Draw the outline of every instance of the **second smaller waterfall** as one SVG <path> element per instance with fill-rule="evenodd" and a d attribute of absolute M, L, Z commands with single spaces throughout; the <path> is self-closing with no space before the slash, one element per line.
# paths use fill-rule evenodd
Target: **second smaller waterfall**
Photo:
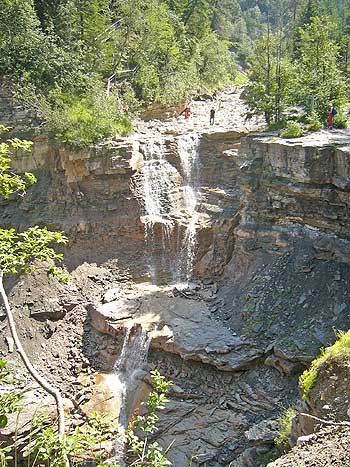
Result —
<path fill-rule="evenodd" d="M 139 325 L 135 327 L 126 329 L 121 352 L 118 358 L 115 362 L 113 369 L 114 374 L 116 374 L 118 382 L 122 387 L 121 396 L 122 399 L 120 408 L 119 419 L 119 436 L 115 442 L 115 459 L 120 465 L 124 465 L 123 459 L 124 457 L 124 443 L 123 439 L 134 405 L 133 396 L 136 390 L 138 382 L 136 376 L 137 372 L 142 369 L 146 363 L 150 344 L 150 339 L 146 331 Z"/>
<path fill-rule="evenodd" d="M 178 280 L 188 282 L 192 277 L 197 245 L 197 223 L 199 219 L 199 215 L 197 211 L 198 203 L 198 188 L 199 166 L 199 157 L 198 150 L 199 138 L 197 134 L 187 134 L 180 137 L 178 141 L 178 152 L 181 162 L 184 183 L 183 188 L 183 192 L 184 206 L 187 212 L 189 219 L 181 246 L 180 251 L 178 271 Z"/>

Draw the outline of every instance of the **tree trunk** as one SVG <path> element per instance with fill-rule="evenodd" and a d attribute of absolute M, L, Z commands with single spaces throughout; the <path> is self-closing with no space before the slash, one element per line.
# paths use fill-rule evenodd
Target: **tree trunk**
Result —
<path fill-rule="evenodd" d="M 6 314 L 8 319 L 12 337 L 16 346 L 16 349 L 20 355 L 22 360 L 28 371 L 37 383 L 48 393 L 53 396 L 56 402 L 58 417 L 58 431 L 60 435 L 64 435 L 65 429 L 65 420 L 63 402 L 62 397 L 59 390 L 46 381 L 37 371 L 30 362 L 26 353 L 23 348 L 18 336 L 13 316 L 3 284 L 3 271 L 0 271 L 0 294 L 4 302 Z"/>

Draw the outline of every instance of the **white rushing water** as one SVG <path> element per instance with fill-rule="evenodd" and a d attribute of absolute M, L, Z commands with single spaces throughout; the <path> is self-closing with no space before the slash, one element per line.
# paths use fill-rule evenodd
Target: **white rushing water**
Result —
<path fill-rule="evenodd" d="M 150 343 L 150 339 L 146 331 L 140 327 L 136 331 L 126 327 L 126 331 L 121 352 L 114 365 L 113 370 L 117 377 L 116 383 L 121 390 L 121 401 L 119 419 L 119 435 L 116 439 L 114 448 L 115 452 L 115 461 L 122 466 L 124 465 L 124 439 L 125 431 L 127 427 L 130 415 L 130 406 L 132 409 L 132 397 L 135 390 L 135 374 L 144 367 L 147 359 Z"/>
<path fill-rule="evenodd" d="M 189 221 L 186 228 L 180 254 L 179 277 L 180 281 L 184 280 L 187 282 L 192 278 L 194 263 L 197 247 L 197 223 L 199 219 L 199 215 L 197 211 L 198 201 L 198 185 L 199 163 L 199 157 L 198 150 L 199 138 L 197 134 L 181 135 L 178 142 L 178 152 L 181 162 L 183 173 L 184 184 L 183 189 L 183 195 L 185 207 L 189 216 Z"/>
<path fill-rule="evenodd" d="M 160 256 L 163 270 L 167 270 L 171 268 L 170 259 L 167 255 L 159 254 L 156 248 L 156 228 L 160 229 L 160 233 L 163 251 L 168 251 L 171 247 L 171 238 L 174 227 L 174 223 L 167 215 L 176 208 L 176 182 L 178 178 L 178 174 L 175 168 L 165 158 L 166 149 L 163 141 L 151 141 L 146 144 L 144 155 L 143 180 L 143 198 L 145 215 L 143 217 L 145 228 L 145 238 L 149 254 L 149 270 L 153 283 L 157 281 L 158 272 L 156 266 L 157 260 Z"/>
<path fill-rule="evenodd" d="M 150 275 L 153 281 L 157 283 L 160 273 L 165 276 L 171 274 L 174 281 L 189 281 L 192 276 L 197 246 L 197 227 L 199 216 L 196 210 L 198 205 L 198 181 L 199 165 L 198 148 L 199 138 L 197 134 L 186 134 L 179 137 L 177 141 L 178 153 L 181 165 L 179 172 L 167 159 L 167 151 L 164 141 L 160 140 L 147 142 L 144 152 L 143 181 L 142 194 L 144 213 L 143 220 L 145 227 L 145 238 L 147 246 Z M 185 231 L 179 226 L 183 224 L 184 219 L 186 224 Z M 177 226 L 177 240 L 174 242 L 175 228 Z M 178 224 L 178 219 L 182 219 L 182 223 Z"/>

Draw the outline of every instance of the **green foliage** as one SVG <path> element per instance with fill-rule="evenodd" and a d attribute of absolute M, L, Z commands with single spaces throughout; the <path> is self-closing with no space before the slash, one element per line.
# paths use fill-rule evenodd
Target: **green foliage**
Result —
<path fill-rule="evenodd" d="M 306 117 L 307 129 L 309 131 L 317 131 L 321 129 L 322 127 L 322 123 L 320 122 L 320 118 L 316 112 L 312 112 Z"/>
<path fill-rule="evenodd" d="M 295 68 L 286 53 L 285 45 L 281 33 L 272 34 L 268 33 L 254 43 L 254 52 L 250 59 L 248 73 L 249 83 L 247 87 L 247 102 L 249 106 L 255 113 L 264 115 L 267 123 L 278 123 L 282 118 L 283 112 L 289 99 L 290 88 L 296 72 Z"/>
<path fill-rule="evenodd" d="M 286 128 L 281 131 L 280 130 L 279 136 L 285 138 L 294 138 L 298 137 L 303 136 L 304 132 L 302 126 L 297 122 L 291 121 L 293 122 L 288 122 Z"/>
<path fill-rule="evenodd" d="M 128 450 L 133 466 L 137 467 L 141 467 L 145 465 L 151 465 L 155 467 L 162 467 L 171 465 L 163 453 L 162 449 L 157 442 L 150 442 L 148 438 L 157 429 L 156 424 L 159 419 L 157 413 L 158 410 L 163 408 L 166 401 L 166 395 L 168 387 L 173 383 L 166 380 L 164 376 L 161 376 L 158 370 L 152 370 L 151 375 L 153 382 L 153 389 L 150 394 L 146 404 L 147 410 L 147 414 L 143 416 L 137 416 L 133 423 L 132 429 L 127 431 L 127 438 Z M 138 429 L 142 434 L 140 436 L 134 432 Z"/>
<path fill-rule="evenodd" d="M 52 243 L 61 244 L 65 244 L 68 240 L 63 234 L 63 232 L 55 232 L 49 231 L 46 227 L 42 228 L 35 226 L 19 234 L 15 232 L 15 229 L 0 229 L 0 269 L 6 274 L 16 274 L 29 271 L 33 261 L 37 260 L 50 262 L 63 259 L 63 255 L 57 252 L 50 246 Z"/>
<path fill-rule="evenodd" d="M 120 107 L 103 95 L 108 81 L 119 103 L 128 103 L 132 115 L 141 106 L 156 101 L 166 105 L 177 103 L 198 90 L 213 91 L 229 82 L 235 74 L 234 56 L 229 50 L 231 43 L 219 34 L 218 18 L 224 18 L 228 8 L 224 11 L 209 0 L 191 2 L 155 0 L 122 0 L 114 3 L 107 0 L 45 2 L 41 0 L 0 0 L 0 73 L 11 76 L 20 83 L 17 94 L 21 98 L 25 97 L 27 87 L 31 87 L 38 99 L 46 105 L 44 119 L 59 141 L 80 148 L 117 133 L 124 134 L 131 130 L 130 120 L 120 113 Z"/>
<path fill-rule="evenodd" d="M 347 118 L 345 113 L 340 111 L 334 116 L 333 125 L 334 128 L 343 129 L 348 127 L 348 123 Z"/>
<path fill-rule="evenodd" d="M 62 437 L 56 431 L 50 424 L 50 420 L 44 416 L 35 418 L 32 423 L 32 442 L 28 444 L 23 455 L 29 460 L 34 459 L 39 462 L 45 462 L 50 461 L 50 466 L 55 467 L 65 467 L 67 457 L 73 465 L 79 464 L 83 459 L 91 458 L 95 461 L 96 465 L 100 465 L 109 458 L 109 454 L 104 443 L 113 439 L 117 436 L 117 432 L 111 417 L 101 415 L 93 411 L 87 423 L 81 427 L 77 427 L 70 432 Z"/>
<path fill-rule="evenodd" d="M 105 466 L 118 467 L 117 463 L 110 457 L 109 445 L 114 442 L 117 437 L 121 436 L 116 427 L 115 422 L 112 418 L 94 412 L 83 426 L 74 428 L 63 436 L 58 434 L 49 417 L 44 415 L 33 418 L 31 425 L 31 433 L 28 442 L 23 451 L 23 455 L 28 465 L 36 465 L 40 463 L 48 464 L 52 467 L 65 467 L 68 458 L 71 465 L 82 465 L 87 459 L 97 466 Z M 161 409 L 166 401 L 165 396 L 170 383 L 155 370 L 151 372 L 154 388 L 145 404 L 147 408 L 147 415 L 137 417 L 132 427 L 127 433 L 128 451 L 132 458 L 131 462 L 134 467 L 143 467 L 148 464 L 154 467 L 163 467 L 171 465 L 157 442 L 150 442 L 148 436 L 155 432 L 158 419 L 156 412 Z M 7 419 L 6 414 L 19 412 L 22 395 L 12 388 L 0 398 L 0 423 L 2 419 L 6 425 Z M 18 446 L 14 445 L 0 449 L 0 467 L 7 467 L 8 461 L 17 456 Z M 9 372 L 6 367 L 6 362 L 0 360 L 0 382 L 9 383 Z M 139 430 L 143 436 L 137 436 L 133 430 Z"/>
<path fill-rule="evenodd" d="M 30 150 L 32 143 L 28 141 L 20 140 L 17 138 L 9 139 L 0 143 L 0 196 L 6 199 L 13 193 L 18 193 L 23 195 L 27 187 L 36 182 L 36 179 L 34 175 L 30 173 L 25 173 L 23 177 L 13 173 L 10 168 L 11 156 L 11 152 L 19 150 L 26 151 Z M 10 129 L 0 124 L 0 135 Z"/>
<path fill-rule="evenodd" d="M 257 40 L 254 45 L 254 52 L 249 61 L 248 105 L 257 113 L 264 114 L 268 124 L 279 121 L 282 117 L 284 109 L 290 105 L 296 105 L 303 106 L 308 113 L 315 111 L 320 121 L 326 120 L 329 102 L 336 102 L 338 109 L 342 108 L 345 100 L 350 91 L 349 80 L 344 72 L 348 66 L 350 55 L 350 29 L 344 26 L 346 19 L 341 17 L 340 10 L 334 12 L 325 1 L 319 0 L 316 8 L 301 3 L 300 7 L 290 5 L 288 10 L 288 0 L 278 3 L 282 9 L 279 17 L 278 13 L 267 28 L 267 33 Z M 321 127 L 314 115 L 310 118 L 309 129 L 314 132 Z M 290 8 L 294 8 L 294 15 L 291 19 Z M 267 8 L 271 16 L 271 4 Z M 343 29 L 344 33 L 339 32 Z"/>
<path fill-rule="evenodd" d="M 297 411 L 291 407 L 290 407 L 282 413 L 278 419 L 279 427 L 279 431 L 274 441 L 278 448 L 285 452 L 290 449 L 289 438 L 291 434 L 292 423 L 292 419 L 297 415 Z"/>
<path fill-rule="evenodd" d="M 316 17 L 311 18 L 310 23 L 300 30 L 300 60 L 298 64 L 298 78 L 296 82 L 297 89 L 296 93 L 298 101 L 303 104 L 308 108 L 310 100 L 310 96 L 314 96 L 315 102 L 315 110 L 320 116 L 325 117 L 327 113 L 327 107 L 329 103 L 335 101 L 340 102 L 344 97 L 344 82 L 337 62 L 339 47 L 332 38 L 332 32 L 336 27 L 333 21 L 328 17 Z"/>
<path fill-rule="evenodd" d="M 42 228 L 35 226 L 22 233 L 16 233 L 14 229 L 0 229 L 0 271 L 4 274 L 15 274 L 29 271 L 31 267 L 32 262 L 36 260 L 52 262 L 58 260 L 62 260 L 63 256 L 55 251 L 51 246 L 53 243 L 60 244 L 64 244 L 68 241 L 62 232 L 51 232 L 46 227 Z M 29 150 L 32 143 L 15 138 L 4 142 L 0 142 L 0 196 L 6 199 L 13 193 L 18 193 L 23 194 L 27 186 L 33 184 L 36 180 L 33 174 L 25 173 L 24 178 L 12 172 L 10 167 L 11 157 L 10 150 Z M 7 129 L 3 127 L 0 127 L 0 132 Z M 54 268 L 51 273 L 58 272 Z"/>
<path fill-rule="evenodd" d="M 8 415 L 20 411 L 23 405 L 23 396 L 22 392 L 14 389 L 7 392 L 3 392 L 0 396 L 0 430 L 6 427 L 8 423 Z M 13 384 L 13 380 L 10 375 L 10 372 L 7 367 L 7 363 L 4 359 L 0 359 L 0 380 L 1 384 L 7 384 L 5 385 Z"/>
<path fill-rule="evenodd" d="M 77 148 L 84 148 L 105 138 L 119 134 L 125 135 L 130 132 L 132 128 L 132 124 L 129 118 L 123 115 L 120 100 L 113 95 L 107 96 L 103 91 L 98 94 L 91 94 L 81 98 L 61 95 L 60 104 L 54 109 L 47 108 L 42 112 L 47 124 L 47 129 L 52 132 L 56 139 L 61 143 L 67 144 Z"/>
<path fill-rule="evenodd" d="M 219 87 L 223 87 L 233 81 L 237 70 L 235 65 L 234 56 L 228 49 L 229 43 L 221 40 L 215 33 L 208 33 L 199 44 L 198 57 L 196 61 L 199 68 L 199 80 L 200 84 L 210 91 L 213 91 Z"/>
<path fill-rule="evenodd" d="M 248 83 L 248 79 L 246 75 L 240 72 L 237 72 L 234 79 L 234 84 L 239 85 L 246 85 Z"/>
<path fill-rule="evenodd" d="M 299 384 L 301 389 L 303 393 L 303 399 L 307 399 L 308 396 L 311 390 L 314 386 L 317 380 L 320 367 L 325 363 L 330 361 L 335 358 L 342 358 L 350 356 L 350 331 L 345 332 L 339 331 L 337 334 L 337 339 L 335 343 L 331 346 L 326 348 L 321 349 L 321 353 L 320 356 L 313 360 L 309 369 L 305 370 L 302 374 L 299 379 Z"/>
<path fill-rule="evenodd" d="M 271 131 L 275 131 L 284 129 L 288 123 L 288 121 L 284 119 L 281 120 L 277 122 L 272 123 L 268 126 L 268 130 Z"/>

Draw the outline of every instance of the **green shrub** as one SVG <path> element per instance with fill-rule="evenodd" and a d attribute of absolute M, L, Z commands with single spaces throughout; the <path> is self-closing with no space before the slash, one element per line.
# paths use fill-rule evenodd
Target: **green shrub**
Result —
<path fill-rule="evenodd" d="M 344 112 L 338 112 L 334 117 L 333 126 L 334 128 L 343 129 L 348 127 L 347 117 L 346 116 Z"/>
<path fill-rule="evenodd" d="M 233 81 L 234 84 L 237 85 L 246 85 L 248 82 L 249 81 L 247 75 L 242 73 L 243 72 L 237 71 L 237 73 Z"/>
<path fill-rule="evenodd" d="M 305 370 L 302 374 L 299 379 L 299 384 L 301 389 L 303 393 L 303 400 L 307 399 L 310 391 L 314 386 L 317 380 L 318 376 L 319 369 L 321 365 L 330 359 L 340 356 L 350 356 L 350 330 L 346 332 L 341 332 L 341 331 L 337 334 L 338 338 L 336 342 L 330 347 L 325 348 L 321 349 L 321 353 L 320 356 L 313 360 L 309 369 Z"/>
<path fill-rule="evenodd" d="M 297 411 L 290 407 L 282 413 L 278 419 L 279 427 L 279 432 L 274 441 L 278 448 L 285 452 L 290 449 L 289 439 L 291 434 L 292 423 L 292 419 L 297 415 Z"/>
<path fill-rule="evenodd" d="M 317 131 L 321 129 L 322 128 L 322 124 L 318 115 L 316 112 L 312 112 L 311 114 L 306 117 L 307 129 L 309 131 Z"/>
<path fill-rule="evenodd" d="M 274 131 L 281 130 L 285 128 L 287 124 L 287 121 L 285 120 L 281 120 L 278 122 L 271 123 L 268 127 L 269 132 L 270 131 Z"/>
<path fill-rule="evenodd" d="M 124 135 L 129 133 L 133 127 L 130 119 L 122 113 L 120 100 L 112 95 L 108 97 L 105 93 L 101 92 L 100 93 L 88 95 L 82 98 L 69 96 L 62 96 L 62 102 L 54 109 L 48 109 L 45 116 L 47 128 L 60 143 L 64 143 L 76 148 L 81 148 L 86 147 L 103 139 L 117 134 Z"/>
<path fill-rule="evenodd" d="M 279 135 L 280 137 L 284 137 L 293 138 L 303 136 L 304 132 L 300 124 L 296 122 L 288 122 L 286 128 L 281 131 Z"/>

